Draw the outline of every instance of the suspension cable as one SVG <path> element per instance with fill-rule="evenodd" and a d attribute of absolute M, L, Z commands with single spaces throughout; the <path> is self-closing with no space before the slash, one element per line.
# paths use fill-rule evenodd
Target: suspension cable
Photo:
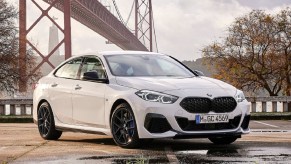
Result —
<path fill-rule="evenodd" d="M 120 20 L 124 25 L 125 23 L 121 15 L 116 3 L 115 0 L 112 0 L 116 11 Z"/>
<path fill-rule="evenodd" d="M 154 20 L 153 9 L 151 14 L 152 14 L 153 27 L 154 33 L 154 35 L 156 47 L 157 52 L 159 52 L 158 47 L 156 33 Z"/>
<path fill-rule="evenodd" d="M 133 0 L 133 1 L 130 12 L 125 23 L 126 27 L 128 23 L 134 8 L 135 0 Z"/>

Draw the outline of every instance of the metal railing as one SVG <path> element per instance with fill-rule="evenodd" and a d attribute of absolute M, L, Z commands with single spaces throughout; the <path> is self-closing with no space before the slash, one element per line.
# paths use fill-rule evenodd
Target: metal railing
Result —
<path fill-rule="evenodd" d="M 251 102 L 251 107 L 250 111 L 253 112 L 286 112 L 291 111 L 291 109 L 288 110 L 288 103 L 291 103 L 291 96 L 279 96 L 275 97 L 247 97 L 247 101 Z M 33 100 L 31 99 L 0 99 L 0 115 L 20 115 L 18 116 L 32 115 L 33 104 Z"/>
<path fill-rule="evenodd" d="M 291 109 L 288 109 L 288 103 L 291 103 L 291 96 L 274 96 L 272 97 L 249 97 L 245 98 L 250 102 L 251 102 L 251 112 L 286 112 L 291 111 Z M 270 108 L 271 106 L 271 110 L 266 110 Z M 260 108 L 257 107 L 259 106 Z"/>
<path fill-rule="evenodd" d="M 23 116 L 28 115 L 32 115 L 33 104 L 33 100 L 31 99 L 0 99 L 0 115 L 18 115 Z"/>

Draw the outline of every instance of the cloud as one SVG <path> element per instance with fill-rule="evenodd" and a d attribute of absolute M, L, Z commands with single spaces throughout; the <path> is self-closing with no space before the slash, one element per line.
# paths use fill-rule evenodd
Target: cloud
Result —
<path fill-rule="evenodd" d="M 215 40 L 217 40 L 226 35 L 227 27 L 233 22 L 236 17 L 242 16 L 254 9 L 264 9 L 269 13 L 275 13 L 290 5 L 291 0 L 235 0 L 167 0 L 161 0 L 157 1 L 153 1 L 153 10 L 159 51 L 173 56 L 181 60 L 193 60 L 201 57 L 201 49 Z M 105 44 L 106 39 L 97 34 L 83 25 L 72 19 L 72 50 L 74 54 L 80 54 L 94 51 L 115 50 L 121 50 L 117 46 Z M 29 35 L 38 42 L 39 47 L 43 52 L 47 51 L 48 39 L 48 27 L 51 26 L 51 22 L 47 21 L 43 21 L 35 31 Z M 133 1 L 125 0 L 118 0 L 116 3 L 125 21 L 127 18 Z M 40 13 L 36 7 L 28 3 L 28 24 L 37 18 Z M 58 22 L 62 25 L 62 13 L 55 9 L 48 14 L 59 17 Z M 129 26 L 134 30 L 134 11 L 129 22 Z M 46 6 L 45 2 L 38 1 L 44 6 Z M 112 5 L 111 10 L 113 11 L 114 7 Z M 18 4 L 16 0 L 13 2 Z"/>
<path fill-rule="evenodd" d="M 166 4 L 158 6 L 154 6 L 156 24 L 156 28 L 158 35 L 158 41 L 160 49 L 167 54 L 171 54 L 175 57 L 181 60 L 185 59 L 192 60 L 201 57 L 200 52 L 202 47 L 210 43 L 215 39 L 217 39 L 225 34 L 225 31 L 228 25 L 230 25 L 236 16 L 239 16 L 243 13 L 250 11 L 250 9 L 245 7 L 240 6 L 236 1 L 226 1 L 228 2 L 220 1 L 205 0 L 203 1 L 182 0 L 180 1 L 172 1 Z"/>
<path fill-rule="evenodd" d="M 291 5 L 291 1 L 289 0 L 238 0 L 239 4 L 243 6 L 246 6 L 257 9 L 272 9 L 277 7 L 278 6 L 286 6 Z"/>

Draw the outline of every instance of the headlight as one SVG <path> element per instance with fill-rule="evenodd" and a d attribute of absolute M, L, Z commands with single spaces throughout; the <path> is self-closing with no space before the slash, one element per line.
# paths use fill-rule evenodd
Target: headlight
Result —
<path fill-rule="evenodd" d="M 243 92 L 239 90 L 237 90 L 237 92 L 235 96 L 235 99 L 238 101 L 236 102 L 241 102 L 245 100 L 245 97 Z"/>
<path fill-rule="evenodd" d="M 135 94 L 141 98 L 147 101 L 155 102 L 159 102 L 165 104 L 172 104 L 178 100 L 178 97 L 176 96 L 168 95 L 166 94 L 153 91 L 146 90 L 142 90 L 135 93 Z"/>

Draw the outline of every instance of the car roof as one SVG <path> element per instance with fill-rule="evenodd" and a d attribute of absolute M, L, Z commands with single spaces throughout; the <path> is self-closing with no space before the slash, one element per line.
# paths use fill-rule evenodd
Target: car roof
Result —
<path fill-rule="evenodd" d="M 164 54 L 154 52 L 144 51 L 103 51 L 101 52 L 95 52 L 80 54 L 71 56 L 69 59 L 67 59 L 60 64 L 60 65 L 55 68 L 55 69 L 59 69 L 57 68 L 62 66 L 62 65 L 70 60 L 72 60 L 79 57 L 92 56 L 96 56 L 101 57 L 99 56 L 115 55 L 126 55 L 128 54 L 133 55 L 137 54 L 136 55 L 140 54 L 147 55 L 166 55 Z M 52 73 L 55 71 L 50 72 Z"/>
<path fill-rule="evenodd" d="M 131 54 L 135 55 L 133 54 L 144 54 L 148 55 L 146 54 L 151 55 L 162 55 L 162 54 L 154 52 L 144 51 L 104 51 L 99 53 L 106 56 L 107 55 L 120 55 Z"/>
<path fill-rule="evenodd" d="M 152 55 L 165 55 L 163 54 L 154 52 L 142 51 L 104 51 L 100 52 L 94 52 L 77 55 L 74 55 L 74 57 L 86 56 L 93 55 L 100 56 L 115 55 L 125 55 L 129 54 L 133 55 L 137 54 Z"/>

